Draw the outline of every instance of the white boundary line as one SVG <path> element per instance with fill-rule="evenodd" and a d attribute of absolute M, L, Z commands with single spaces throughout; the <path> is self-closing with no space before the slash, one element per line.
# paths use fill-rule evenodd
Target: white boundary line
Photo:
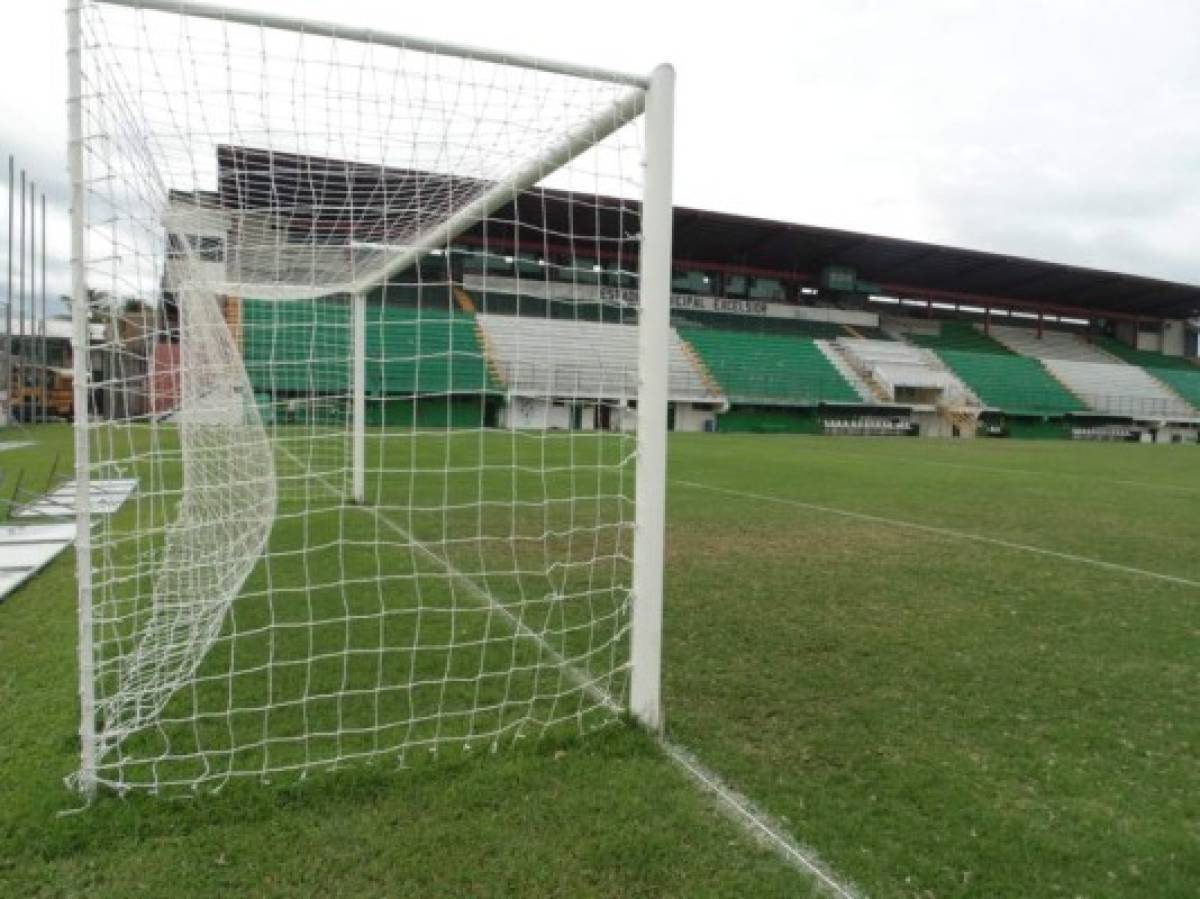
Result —
<path fill-rule="evenodd" d="M 1068 472 L 1059 472 L 997 466 L 978 465 L 931 459 L 917 458 L 909 456 L 891 456 L 879 454 L 848 452 L 843 450 L 829 451 L 805 443 L 806 451 L 812 454 L 830 457 L 845 456 L 872 461 L 895 463 L 901 465 L 914 464 L 945 467 L 1008 474 L 1086 480 L 1096 483 L 1095 477 Z M 1189 494 L 1200 494 L 1200 488 L 1122 479 L 1104 479 L 1102 483 Z"/>
<path fill-rule="evenodd" d="M 791 506 L 856 520 L 902 528 L 940 536 L 986 544 L 1012 550 L 1026 552 L 1127 574 L 1149 578 L 1187 587 L 1200 588 L 1200 581 L 1183 577 L 1044 548 L 957 530 L 853 511 L 787 498 L 733 489 L 681 479 L 670 479 L 672 484 L 749 499 Z"/>
<path fill-rule="evenodd" d="M 816 885 L 824 888 L 840 899 L 856 899 L 856 894 L 833 878 L 825 865 L 809 852 L 805 852 L 780 824 L 754 806 L 752 802 L 729 786 L 715 773 L 705 767 L 686 749 L 659 736 L 656 740 L 666 756 L 703 790 L 715 798 L 721 810 L 753 838 L 768 845 L 792 868 L 816 881 Z M 469 593 L 487 607 L 500 613 L 519 635 L 535 641 L 551 660 L 582 689 L 599 702 L 617 713 L 624 711 L 582 671 L 566 659 L 472 579 L 374 506 L 356 505 L 351 507 L 371 514 L 435 563 L 448 575 L 465 585 Z M 339 497 L 344 494 L 331 482 L 318 474 L 313 478 Z M 279 442 L 276 447 L 299 465 L 304 462 Z"/>
<path fill-rule="evenodd" d="M 688 750 L 664 738 L 659 742 L 667 756 L 686 772 L 700 787 L 714 796 L 727 814 L 760 841 L 765 843 L 794 867 L 808 874 L 817 881 L 817 885 L 840 899 L 854 899 L 858 895 L 849 886 L 834 879 L 827 867 L 815 854 L 802 848 L 786 831 L 783 826 L 757 807 L 746 797 L 725 783 L 717 774 L 706 767 Z"/>

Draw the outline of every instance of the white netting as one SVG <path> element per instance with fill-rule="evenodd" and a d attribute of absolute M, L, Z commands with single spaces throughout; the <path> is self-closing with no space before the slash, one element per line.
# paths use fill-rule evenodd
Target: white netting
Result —
<path fill-rule="evenodd" d="M 493 747 L 552 728 L 590 729 L 610 721 L 626 702 L 638 363 L 628 336 L 635 332 L 642 164 L 641 87 L 371 42 L 88 2 L 82 4 L 82 135 L 86 284 L 106 336 L 93 350 L 87 427 L 92 478 L 136 477 L 139 490 L 117 515 L 92 520 L 90 602 L 95 673 L 95 781 L 119 789 L 182 786 L 332 767 L 354 758 L 377 756 L 413 763 L 415 749 Z M 699 375 L 685 378 L 690 401 L 707 399 Z M 355 429 L 356 393 L 365 426 Z"/>

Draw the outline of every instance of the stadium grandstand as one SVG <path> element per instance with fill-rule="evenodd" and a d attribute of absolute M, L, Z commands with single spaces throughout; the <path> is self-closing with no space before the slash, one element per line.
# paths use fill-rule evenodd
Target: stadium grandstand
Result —
<path fill-rule="evenodd" d="M 669 399 L 671 429 L 975 437 L 998 436 L 1195 442 L 1200 424 L 1200 287 L 976 251 L 691 209 L 675 209 Z M 368 296 L 367 423 L 627 431 L 635 426 L 636 340 L 637 292 L 625 237 L 639 230 L 637 204 L 624 199 L 589 207 L 585 223 L 570 192 L 547 189 L 520 197 L 488 221 L 486 237 L 470 230 Z M 218 150 L 218 190 L 210 194 L 174 193 L 166 223 L 170 246 L 190 245 L 204 264 L 226 268 L 225 282 L 242 284 L 245 296 L 227 298 L 225 312 L 241 348 L 257 400 L 270 421 L 344 421 L 348 409 L 350 312 L 343 296 L 280 295 L 279 283 L 320 285 L 322 268 L 344 266 L 346 258 L 395 246 L 400 237 L 383 232 L 367 211 L 346 215 L 343 198 L 373 192 L 383 197 L 459 189 L 429 174 L 224 146 Z M 152 384 L 170 384 L 173 350 L 169 344 L 155 348 Z M 248 249 L 293 242 L 305 252 L 268 254 L 271 271 Z M 153 402 L 157 412 L 170 412 L 172 391 L 160 388 Z M 273 203 L 296 211 L 285 218 L 259 209 L 269 194 Z M 172 308 L 170 260 L 164 282 Z M 571 235 L 557 244 L 546 235 Z"/>

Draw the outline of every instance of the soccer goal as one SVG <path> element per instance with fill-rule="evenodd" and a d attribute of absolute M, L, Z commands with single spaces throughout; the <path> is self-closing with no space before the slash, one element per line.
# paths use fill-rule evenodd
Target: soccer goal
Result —
<path fill-rule="evenodd" d="M 68 7 L 81 763 L 73 782 L 82 792 L 214 788 L 233 778 L 287 779 L 360 761 L 414 767 L 444 752 L 487 752 L 560 731 L 591 732 L 627 713 L 658 730 L 669 328 L 673 70 L 640 76 L 355 28 L 169 0 L 72 0 Z M 112 515 L 89 509 L 89 483 L 114 478 L 137 480 L 132 499 Z"/>

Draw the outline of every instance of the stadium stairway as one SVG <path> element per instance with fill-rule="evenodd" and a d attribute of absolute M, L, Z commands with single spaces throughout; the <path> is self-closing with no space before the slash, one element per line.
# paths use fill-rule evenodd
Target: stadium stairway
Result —
<path fill-rule="evenodd" d="M 463 287 L 455 285 L 453 288 L 453 295 L 461 311 L 468 314 L 475 314 L 477 310 L 474 300 L 470 295 Z"/>
<path fill-rule="evenodd" d="M 484 329 L 476 316 L 474 325 L 477 340 L 481 349 L 490 379 L 496 384 L 504 388 L 509 386 L 503 369 L 499 362 L 496 350 L 487 331 Z"/>
<path fill-rule="evenodd" d="M 864 402 L 888 402 L 881 386 L 876 382 L 872 383 L 862 376 L 837 349 L 835 344 L 823 339 L 814 340 L 815 345 L 833 366 L 852 387 Z"/>
<path fill-rule="evenodd" d="M 689 358 L 711 391 L 715 395 L 723 395 L 724 391 L 704 360 L 691 344 L 684 340 L 680 340 L 683 351 Z"/>

